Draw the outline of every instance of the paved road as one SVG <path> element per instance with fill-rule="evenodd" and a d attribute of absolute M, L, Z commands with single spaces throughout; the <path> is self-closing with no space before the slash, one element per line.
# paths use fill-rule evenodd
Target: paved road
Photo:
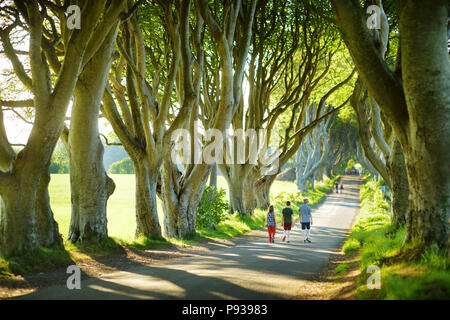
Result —
<path fill-rule="evenodd" d="M 303 284 L 326 265 L 331 254 L 337 252 L 342 242 L 346 237 L 359 207 L 359 194 L 360 180 L 355 177 L 344 177 L 345 191 L 341 194 L 331 193 L 322 204 L 313 209 L 314 224 L 311 231 L 312 243 L 307 244 L 303 243 L 302 233 L 297 223 L 292 231 L 290 244 L 280 242 L 282 233 L 278 228 L 275 244 L 268 243 L 267 233 L 260 231 L 250 237 L 248 242 L 224 249 L 218 249 L 193 256 L 160 261 L 148 266 L 138 266 L 130 269 L 105 275 L 100 278 L 91 278 L 82 281 L 80 290 L 68 290 L 65 285 L 45 288 L 21 297 L 23 299 L 232 299 L 293 299 Z"/>

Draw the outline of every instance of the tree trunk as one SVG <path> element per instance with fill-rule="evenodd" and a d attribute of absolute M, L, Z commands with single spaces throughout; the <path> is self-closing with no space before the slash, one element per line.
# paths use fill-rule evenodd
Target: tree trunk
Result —
<path fill-rule="evenodd" d="M 315 176 L 313 173 L 311 176 L 310 174 L 309 181 L 311 185 L 311 191 L 315 191 Z"/>
<path fill-rule="evenodd" d="M 161 179 L 162 183 L 161 190 L 161 199 L 163 204 L 164 220 L 164 235 L 167 237 L 184 238 L 195 234 L 196 210 L 200 202 L 210 171 L 210 166 L 206 165 L 197 165 L 198 172 L 191 174 L 188 180 L 180 181 L 181 174 L 170 159 L 165 159 L 161 171 Z"/>
<path fill-rule="evenodd" d="M 230 212 L 233 213 L 238 212 L 241 214 L 251 214 L 251 211 L 247 212 L 244 199 L 244 188 L 247 177 L 250 170 L 252 169 L 253 165 L 245 164 L 232 164 L 228 166 L 226 165 L 219 165 L 219 168 L 222 174 L 226 179 L 228 184 L 229 196 Z"/>
<path fill-rule="evenodd" d="M 2 188 L 2 201 L 0 223 L 0 253 L 5 256 L 18 255 L 26 251 L 31 251 L 37 248 L 38 244 L 35 211 L 35 203 L 38 180 L 36 176 L 28 176 L 20 173 L 9 180 L 9 186 Z"/>
<path fill-rule="evenodd" d="M 213 164 L 212 167 L 210 176 L 209 185 L 214 187 L 217 188 L 217 164 Z"/>
<path fill-rule="evenodd" d="M 136 238 L 140 236 L 144 236 L 153 238 L 157 238 L 161 236 L 161 229 L 158 217 L 157 206 L 157 192 L 158 172 L 151 173 L 146 159 L 140 159 L 140 161 L 135 161 L 134 163 L 136 182 Z"/>
<path fill-rule="evenodd" d="M 107 200 L 114 191 L 116 184 L 108 177 L 103 165 L 103 158 L 104 148 L 98 134 L 98 117 L 101 98 L 106 84 L 107 76 L 111 63 L 113 46 L 117 31 L 117 25 L 108 35 L 100 49 L 86 66 L 80 76 L 74 92 L 74 98 L 69 135 L 70 174 L 72 203 L 72 213 L 69 234 L 67 240 L 73 242 L 91 239 L 100 240 L 107 237 L 107 223 L 106 210 Z"/>
<path fill-rule="evenodd" d="M 92 239 L 100 240 L 107 237 L 107 221 L 106 210 L 107 200 L 114 191 L 115 187 L 113 180 L 108 177 L 103 166 L 103 146 L 98 136 L 96 137 L 84 138 L 82 143 L 90 141 L 88 148 L 82 148 L 80 144 L 75 142 L 73 138 L 70 141 L 71 149 L 70 164 L 71 168 L 70 172 L 72 212 L 71 221 L 67 240 L 72 242 L 81 241 L 81 242 Z"/>
<path fill-rule="evenodd" d="M 255 193 L 256 197 L 257 207 L 264 210 L 268 208 L 270 204 L 270 190 L 273 183 L 276 177 L 276 175 L 272 175 L 274 176 L 266 176 L 257 181 L 255 185 Z"/>
<path fill-rule="evenodd" d="M 242 214 L 247 214 L 246 209 L 244 203 L 244 182 L 245 178 L 241 179 L 233 179 L 229 181 L 228 180 L 229 190 L 229 197 L 230 211 L 232 214 L 236 212 L 238 212 Z"/>
<path fill-rule="evenodd" d="M 450 68 L 447 45 L 448 35 L 447 36 L 448 7 L 445 1 L 428 2 L 424 1 L 419 2 L 401 1 L 400 8 L 399 26 L 401 33 L 401 56 L 403 83 L 409 117 L 408 127 L 406 131 L 407 139 L 403 141 L 399 139 L 402 144 L 408 176 L 410 192 L 410 202 L 407 220 L 407 240 L 414 240 L 442 248 L 447 246 L 448 238 L 450 179 L 450 154 L 449 150 L 450 140 Z"/>
<path fill-rule="evenodd" d="M 409 201 L 409 186 L 404 157 L 400 144 L 396 138 L 393 136 L 391 137 L 390 152 L 387 164 L 387 169 L 388 169 L 391 182 L 392 200 L 392 222 L 396 228 L 406 225 L 406 219 L 408 211 Z"/>
<path fill-rule="evenodd" d="M 243 193 L 244 191 L 244 204 L 246 212 L 250 214 L 251 215 L 253 214 L 254 210 L 257 206 L 255 186 L 257 181 L 260 176 L 260 173 L 258 168 L 257 167 L 253 167 L 248 174 L 246 179 L 245 180 Z"/>
<path fill-rule="evenodd" d="M 50 180 L 50 175 L 47 167 L 47 171 L 42 174 L 37 191 L 36 202 L 36 213 L 37 233 L 38 241 L 39 245 L 45 246 L 47 247 L 55 245 L 63 248 L 63 243 L 61 235 L 59 231 L 58 225 L 54 219 L 54 216 L 50 206 L 50 200 L 49 196 L 48 187 Z"/>
<path fill-rule="evenodd" d="M 49 245 L 62 242 L 50 209 L 47 189 L 49 180 L 48 172 L 51 155 L 59 135 L 55 133 L 55 120 L 47 118 L 46 115 L 40 114 L 36 116 L 35 124 L 30 135 L 28 144 L 17 156 L 14 161 L 10 173 L 0 173 L 1 214 L 0 219 L 0 254 L 5 255 L 18 255 L 35 249 L 40 245 Z"/>

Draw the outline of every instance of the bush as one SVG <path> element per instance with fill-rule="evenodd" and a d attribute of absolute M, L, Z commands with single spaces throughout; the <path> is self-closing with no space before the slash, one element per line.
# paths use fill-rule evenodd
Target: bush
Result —
<path fill-rule="evenodd" d="M 69 163 L 69 157 L 67 152 L 64 146 L 60 144 L 58 144 L 54 151 L 54 152 L 51 159 L 49 171 L 54 174 L 65 174 L 69 173 L 70 164 Z"/>
<path fill-rule="evenodd" d="M 125 158 L 121 160 L 116 162 L 115 162 L 111 165 L 109 169 L 109 173 L 114 174 L 134 174 L 134 168 L 133 163 L 130 158 Z"/>
<path fill-rule="evenodd" d="M 206 228 L 211 226 L 211 224 L 217 225 L 218 224 L 226 219 L 226 212 L 229 208 L 228 202 L 225 198 L 226 190 L 221 188 L 217 189 L 211 186 L 206 186 L 204 191 L 199 205 L 196 212 L 196 228 Z"/>

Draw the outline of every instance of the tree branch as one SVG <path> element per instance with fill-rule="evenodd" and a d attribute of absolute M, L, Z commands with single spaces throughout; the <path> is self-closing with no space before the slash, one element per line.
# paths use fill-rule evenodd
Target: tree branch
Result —
<path fill-rule="evenodd" d="M 0 100 L 0 106 L 4 106 L 10 108 L 23 108 L 30 107 L 34 106 L 34 102 L 32 99 L 28 99 L 26 100 L 19 100 L 15 101 L 9 100 Z"/>
<path fill-rule="evenodd" d="M 365 20 L 362 14 L 363 10 L 361 9 L 359 0 L 331 0 L 333 10 L 342 36 L 347 46 L 363 82 L 367 87 L 371 96 L 379 103 L 380 107 L 392 125 L 396 125 L 399 130 L 396 132 L 403 132 L 404 122 L 408 120 L 408 115 L 405 97 L 401 81 L 395 73 L 390 70 L 380 54 L 372 35 L 365 24 Z"/>

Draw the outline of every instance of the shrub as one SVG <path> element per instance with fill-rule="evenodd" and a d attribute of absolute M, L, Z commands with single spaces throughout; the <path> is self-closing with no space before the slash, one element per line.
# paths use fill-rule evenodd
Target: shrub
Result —
<path fill-rule="evenodd" d="M 109 169 L 109 173 L 114 174 L 134 174 L 134 168 L 133 163 L 130 158 L 125 158 L 121 160 L 116 162 L 115 162 L 111 165 Z"/>
<path fill-rule="evenodd" d="M 50 173 L 59 174 L 65 174 L 69 173 L 70 164 L 69 163 L 69 157 L 65 147 L 60 144 L 58 144 L 53 153 L 50 164 L 50 168 L 49 169 Z"/>
<path fill-rule="evenodd" d="M 229 208 L 228 202 L 225 198 L 226 190 L 221 188 L 216 189 L 215 187 L 210 186 L 206 186 L 204 191 L 199 205 L 196 212 L 196 228 L 203 228 L 210 227 L 213 223 L 215 226 L 226 219 L 226 212 Z"/>

